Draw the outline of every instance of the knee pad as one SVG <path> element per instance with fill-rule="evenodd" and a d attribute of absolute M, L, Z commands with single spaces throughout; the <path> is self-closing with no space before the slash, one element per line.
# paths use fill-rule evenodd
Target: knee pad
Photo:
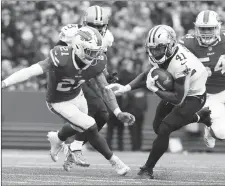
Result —
<path fill-rule="evenodd" d="M 160 135 L 168 135 L 169 136 L 172 132 L 173 131 L 169 125 L 167 123 L 163 122 L 162 122 L 159 127 L 157 131 L 157 134 Z"/>

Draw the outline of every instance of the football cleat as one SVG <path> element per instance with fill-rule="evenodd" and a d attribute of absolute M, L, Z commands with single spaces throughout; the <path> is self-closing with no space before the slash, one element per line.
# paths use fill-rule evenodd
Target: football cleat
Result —
<path fill-rule="evenodd" d="M 58 156 L 59 152 L 63 149 L 64 143 L 65 142 L 60 141 L 60 139 L 58 137 L 58 131 L 56 132 L 48 132 L 48 135 L 47 136 L 51 146 L 50 153 L 51 159 L 55 162 L 59 161 L 58 160 Z"/>
<path fill-rule="evenodd" d="M 129 172 L 130 172 L 131 169 L 120 160 L 117 156 L 113 155 L 113 160 L 111 157 L 110 162 L 112 166 L 119 175 L 124 176 Z"/>
<path fill-rule="evenodd" d="M 75 164 L 82 167 L 89 167 L 90 165 L 86 160 L 83 155 L 81 150 L 73 151 L 70 150 L 70 148 L 68 148 L 65 161 L 64 162 L 63 167 L 66 171 L 70 171 L 70 170 L 73 166 L 73 164 Z"/>
<path fill-rule="evenodd" d="M 153 170 L 154 169 L 149 168 L 144 165 L 145 166 L 140 167 L 140 171 L 137 173 L 137 177 L 135 178 L 140 179 L 154 179 Z"/>
<path fill-rule="evenodd" d="M 203 123 L 208 127 L 210 127 L 212 125 L 211 116 L 210 118 L 211 110 L 208 108 L 210 107 L 205 107 L 203 108 L 199 111 L 196 113 L 199 115 L 200 119 L 198 123 Z"/>
<path fill-rule="evenodd" d="M 204 131 L 204 137 L 203 138 L 206 146 L 210 148 L 214 148 L 215 146 L 215 140 L 216 142 L 215 138 L 213 138 L 210 132 L 210 127 L 205 126 Z"/>

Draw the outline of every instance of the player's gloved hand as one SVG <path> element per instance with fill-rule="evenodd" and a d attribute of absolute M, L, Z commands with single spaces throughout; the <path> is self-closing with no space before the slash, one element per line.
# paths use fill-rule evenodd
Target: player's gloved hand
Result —
<path fill-rule="evenodd" d="M 109 84 L 118 82 L 119 78 L 117 77 L 118 73 L 116 72 L 113 73 L 108 75 L 107 77 L 107 81 Z"/>
<path fill-rule="evenodd" d="M 1 83 L 1 89 L 7 88 L 6 87 L 6 85 L 3 80 Z"/>
<path fill-rule="evenodd" d="M 124 86 L 125 85 L 122 85 L 118 83 L 113 83 L 111 84 L 106 86 L 107 89 L 111 89 L 117 97 L 118 96 L 119 96 L 125 93 L 126 92 L 130 91 L 131 89 L 131 88 L 129 84 Z"/>
<path fill-rule="evenodd" d="M 120 112 L 117 116 L 118 119 L 125 124 L 132 125 L 135 121 L 135 117 L 131 114 L 127 112 Z"/>
<path fill-rule="evenodd" d="M 153 92 L 154 92 L 158 91 L 158 89 L 155 85 L 155 81 L 158 79 L 158 75 L 154 77 L 152 77 L 152 74 L 153 70 L 154 70 L 158 67 L 154 67 L 149 71 L 146 82 L 146 87 Z"/>

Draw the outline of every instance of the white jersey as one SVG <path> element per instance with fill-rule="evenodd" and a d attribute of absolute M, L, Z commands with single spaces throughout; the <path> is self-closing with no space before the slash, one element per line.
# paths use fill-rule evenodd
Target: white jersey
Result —
<path fill-rule="evenodd" d="M 166 70 L 171 73 L 174 79 L 177 79 L 184 76 L 189 76 L 190 80 L 189 90 L 185 90 L 187 91 L 187 96 L 201 95 L 206 91 L 206 87 L 205 85 L 207 80 L 208 74 L 206 69 L 204 66 L 195 55 L 191 53 L 188 49 L 183 46 L 179 44 L 178 45 L 178 50 L 171 60 L 167 69 Z M 151 62 L 155 67 L 156 64 Z"/>
<path fill-rule="evenodd" d="M 63 27 L 62 28 L 59 35 L 59 39 L 64 42 L 65 42 L 69 45 L 71 45 L 72 41 L 72 39 L 76 34 L 78 30 L 78 24 L 69 24 Z M 111 32 L 107 29 L 107 30 L 104 36 L 103 35 L 102 46 L 103 50 L 106 52 L 108 47 L 111 47 L 114 41 L 114 38 Z"/>

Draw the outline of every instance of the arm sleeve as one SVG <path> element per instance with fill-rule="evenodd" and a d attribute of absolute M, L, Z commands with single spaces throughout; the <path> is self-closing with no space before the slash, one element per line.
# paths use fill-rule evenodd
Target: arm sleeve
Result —
<path fill-rule="evenodd" d="M 94 78 L 93 78 L 91 82 L 92 82 L 92 85 L 94 82 L 96 88 L 94 89 L 98 90 L 98 94 L 102 94 L 101 95 L 104 101 L 110 110 L 113 112 L 115 111 L 115 109 L 119 108 L 116 98 L 112 90 L 104 87 L 108 85 L 108 84 L 105 77 L 103 73 L 100 74 Z"/>
<path fill-rule="evenodd" d="M 4 80 L 4 82 L 6 86 L 10 86 L 25 81 L 34 76 L 37 76 L 43 74 L 44 72 L 41 66 L 37 63 L 38 64 L 35 64 L 27 68 L 22 69 L 14 73 L 10 76 Z"/>
<path fill-rule="evenodd" d="M 135 89 L 142 88 L 146 87 L 146 83 L 147 75 L 150 69 L 149 67 L 148 69 L 143 72 L 137 76 L 134 80 L 132 80 L 129 84 L 131 87 L 131 89 Z"/>

